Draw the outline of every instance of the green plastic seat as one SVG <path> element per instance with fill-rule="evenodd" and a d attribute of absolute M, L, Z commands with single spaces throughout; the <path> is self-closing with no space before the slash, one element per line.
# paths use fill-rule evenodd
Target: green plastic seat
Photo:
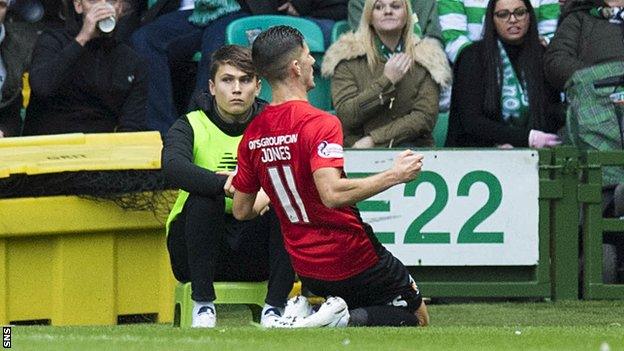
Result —
<path fill-rule="evenodd" d="M 262 309 L 267 292 L 267 281 L 261 282 L 215 282 L 214 286 L 216 297 L 215 304 L 241 304 L 246 305 L 251 309 L 253 320 L 259 322 Z M 191 327 L 192 319 L 193 302 L 191 298 L 191 283 L 177 283 L 174 295 L 174 312 L 173 325 L 185 328 Z"/>
<path fill-rule="evenodd" d="M 226 28 L 226 43 L 244 46 L 251 46 L 251 45 L 259 33 L 272 27 L 280 25 L 287 25 L 298 29 L 303 35 L 312 53 L 321 53 L 325 51 L 322 31 L 318 25 L 312 21 L 299 17 L 276 15 L 259 15 L 240 18 L 231 22 Z"/>
<path fill-rule="evenodd" d="M 331 43 L 333 43 L 337 41 L 341 35 L 347 32 L 351 31 L 351 29 L 347 21 L 346 20 L 342 20 L 340 21 L 336 21 L 333 27 L 332 26 L 331 39 Z"/>
<path fill-rule="evenodd" d="M 318 108 L 325 110 L 331 110 L 331 98 L 330 81 L 322 77 L 316 68 L 320 67 L 325 50 L 323 35 L 322 31 L 318 25 L 312 21 L 299 17 L 275 15 L 259 15 L 241 18 L 233 21 L 226 27 L 226 43 L 244 46 L 251 46 L 258 34 L 267 29 L 279 25 L 287 25 L 298 29 L 303 35 L 313 56 L 316 60 L 315 68 L 315 81 L 316 87 L 308 93 L 309 102 Z M 271 101 L 272 92 L 269 83 L 264 81 L 259 97 L 267 101 Z"/>
<path fill-rule="evenodd" d="M 438 115 L 437 121 L 432 133 L 433 135 L 434 143 L 435 147 L 444 147 L 446 141 L 449 121 L 449 113 L 445 112 Z"/>
<path fill-rule="evenodd" d="M 315 87 L 308 92 L 308 98 L 311 104 L 316 107 L 325 111 L 329 111 L 333 109 L 333 106 L 331 96 L 331 83 L 330 79 L 322 77 L 320 70 L 323 60 L 324 53 L 313 53 L 313 57 L 314 57 L 316 61 L 314 67 L 314 77 Z"/>

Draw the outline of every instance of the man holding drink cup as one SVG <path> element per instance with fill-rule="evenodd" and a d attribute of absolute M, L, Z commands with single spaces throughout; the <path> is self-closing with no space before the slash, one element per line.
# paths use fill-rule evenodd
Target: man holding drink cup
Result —
<path fill-rule="evenodd" d="M 91 39 L 105 33 L 106 34 L 111 33 L 114 29 L 116 22 L 116 17 L 121 13 L 121 0 L 82 0 L 78 1 L 74 1 L 75 12 L 83 15 L 83 25 L 81 30 L 76 39 L 83 46 Z"/>
<path fill-rule="evenodd" d="M 56 134 L 60 133 L 81 132 L 91 133 L 98 132 L 129 131 L 145 130 L 146 77 L 145 64 L 132 49 L 115 38 L 115 26 L 122 12 L 123 0 L 73 0 L 73 8 L 76 16 L 69 15 L 64 30 L 47 30 L 40 37 L 34 51 L 30 77 L 32 96 L 25 122 L 24 135 Z"/>

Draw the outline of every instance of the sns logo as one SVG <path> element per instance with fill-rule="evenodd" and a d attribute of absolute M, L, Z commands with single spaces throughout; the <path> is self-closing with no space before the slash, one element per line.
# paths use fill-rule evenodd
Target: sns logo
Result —
<path fill-rule="evenodd" d="M 12 334 L 11 332 L 11 328 L 10 326 L 6 326 L 2 328 L 3 332 L 3 348 L 11 348 L 12 344 L 11 339 Z"/>
<path fill-rule="evenodd" d="M 334 143 L 330 143 L 325 140 L 318 145 L 317 152 L 320 157 L 325 158 L 343 158 L 343 147 L 339 144 Z"/>

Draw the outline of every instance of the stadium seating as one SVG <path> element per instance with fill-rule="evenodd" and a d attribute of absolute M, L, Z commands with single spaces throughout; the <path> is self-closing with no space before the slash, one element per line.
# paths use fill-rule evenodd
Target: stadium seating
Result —
<path fill-rule="evenodd" d="M 311 52 L 316 53 L 323 53 L 325 49 L 322 32 L 319 26 L 315 23 L 309 20 L 302 18 L 290 16 L 274 15 L 261 15 L 257 16 L 251 16 L 238 19 L 230 23 L 226 29 L 226 41 L 230 44 L 236 44 L 246 46 L 250 46 L 255 38 L 260 32 L 272 27 L 280 25 L 286 25 L 297 28 L 303 34 Z"/>
<path fill-rule="evenodd" d="M 303 34 L 311 52 L 316 60 L 315 69 L 315 81 L 316 87 L 308 93 L 308 97 L 311 104 L 323 110 L 331 110 L 331 97 L 330 84 L 329 80 L 322 78 L 317 68 L 320 67 L 325 48 L 322 31 L 317 24 L 309 20 L 302 18 L 290 16 L 270 15 L 262 15 L 260 16 L 252 16 L 238 19 L 230 23 L 226 29 L 226 43 L 246 46 L 250 46 L 255 38 L 260 32 L 277 25 L 287 25 L 298 29 Z M 269 84 L 266 83 L 262 85 L 260 96 L 263 100 L 271 101 L 271 90 Z"/>
<path fill-rule="evenodd" d="M 331 43 L 332 43 L 336 42 L 341 35 L 351 30 L 346 20 L 336 21 L 332 29 L 331 38 Z"/>
<path fill-rule="evenodd" d="M 445 112 L 438 115 L 437 121 L 432 133 L 433 138 L 435 147 L 444 147 L 446 141 L 448 128 L 449 112 Z"/>

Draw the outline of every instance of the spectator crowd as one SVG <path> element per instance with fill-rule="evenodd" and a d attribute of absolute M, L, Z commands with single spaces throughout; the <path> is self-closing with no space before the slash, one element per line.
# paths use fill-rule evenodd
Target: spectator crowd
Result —
<path fill-rule="evenodd" d="M 465 0 L 329 0 L 270 0 L 254 1 L 232 0 L 81 0 L 47 1 L 0 0 L 0 137 L 78 132 L 110 132 L 157 130 L 164 136 L 177 119 L 196 108 L 195 97 L 207 92 L 212 53 L 227 43 L 226 26 L 240 18 L 259 15 L 280 15 L 305 18 L 321 28 L 325 50 L 315 69 L 316 76 L 324 75 L 331 92 L 327 99 L 342 123 L 346 147 L 435 146 L 433 132 L 439 116 L 446 118 L 447 98 L 451 95 L 446 147 L 550 147 L 564 143 L 586 148 L 620 148 L 623 127 L 612 114 L 621 112 L 602 102 L 616 91 L 582 89 L 588 83 L 624 74 L 623 0 L 492 0 L 488 2 Z M 114 27 L 103 31 L 97 23 L 112 17 Z M 601 118 L 588 117 L 587 109 L 596 112 Z M 254 33 L 247 33 L 251 43 Z"/>

